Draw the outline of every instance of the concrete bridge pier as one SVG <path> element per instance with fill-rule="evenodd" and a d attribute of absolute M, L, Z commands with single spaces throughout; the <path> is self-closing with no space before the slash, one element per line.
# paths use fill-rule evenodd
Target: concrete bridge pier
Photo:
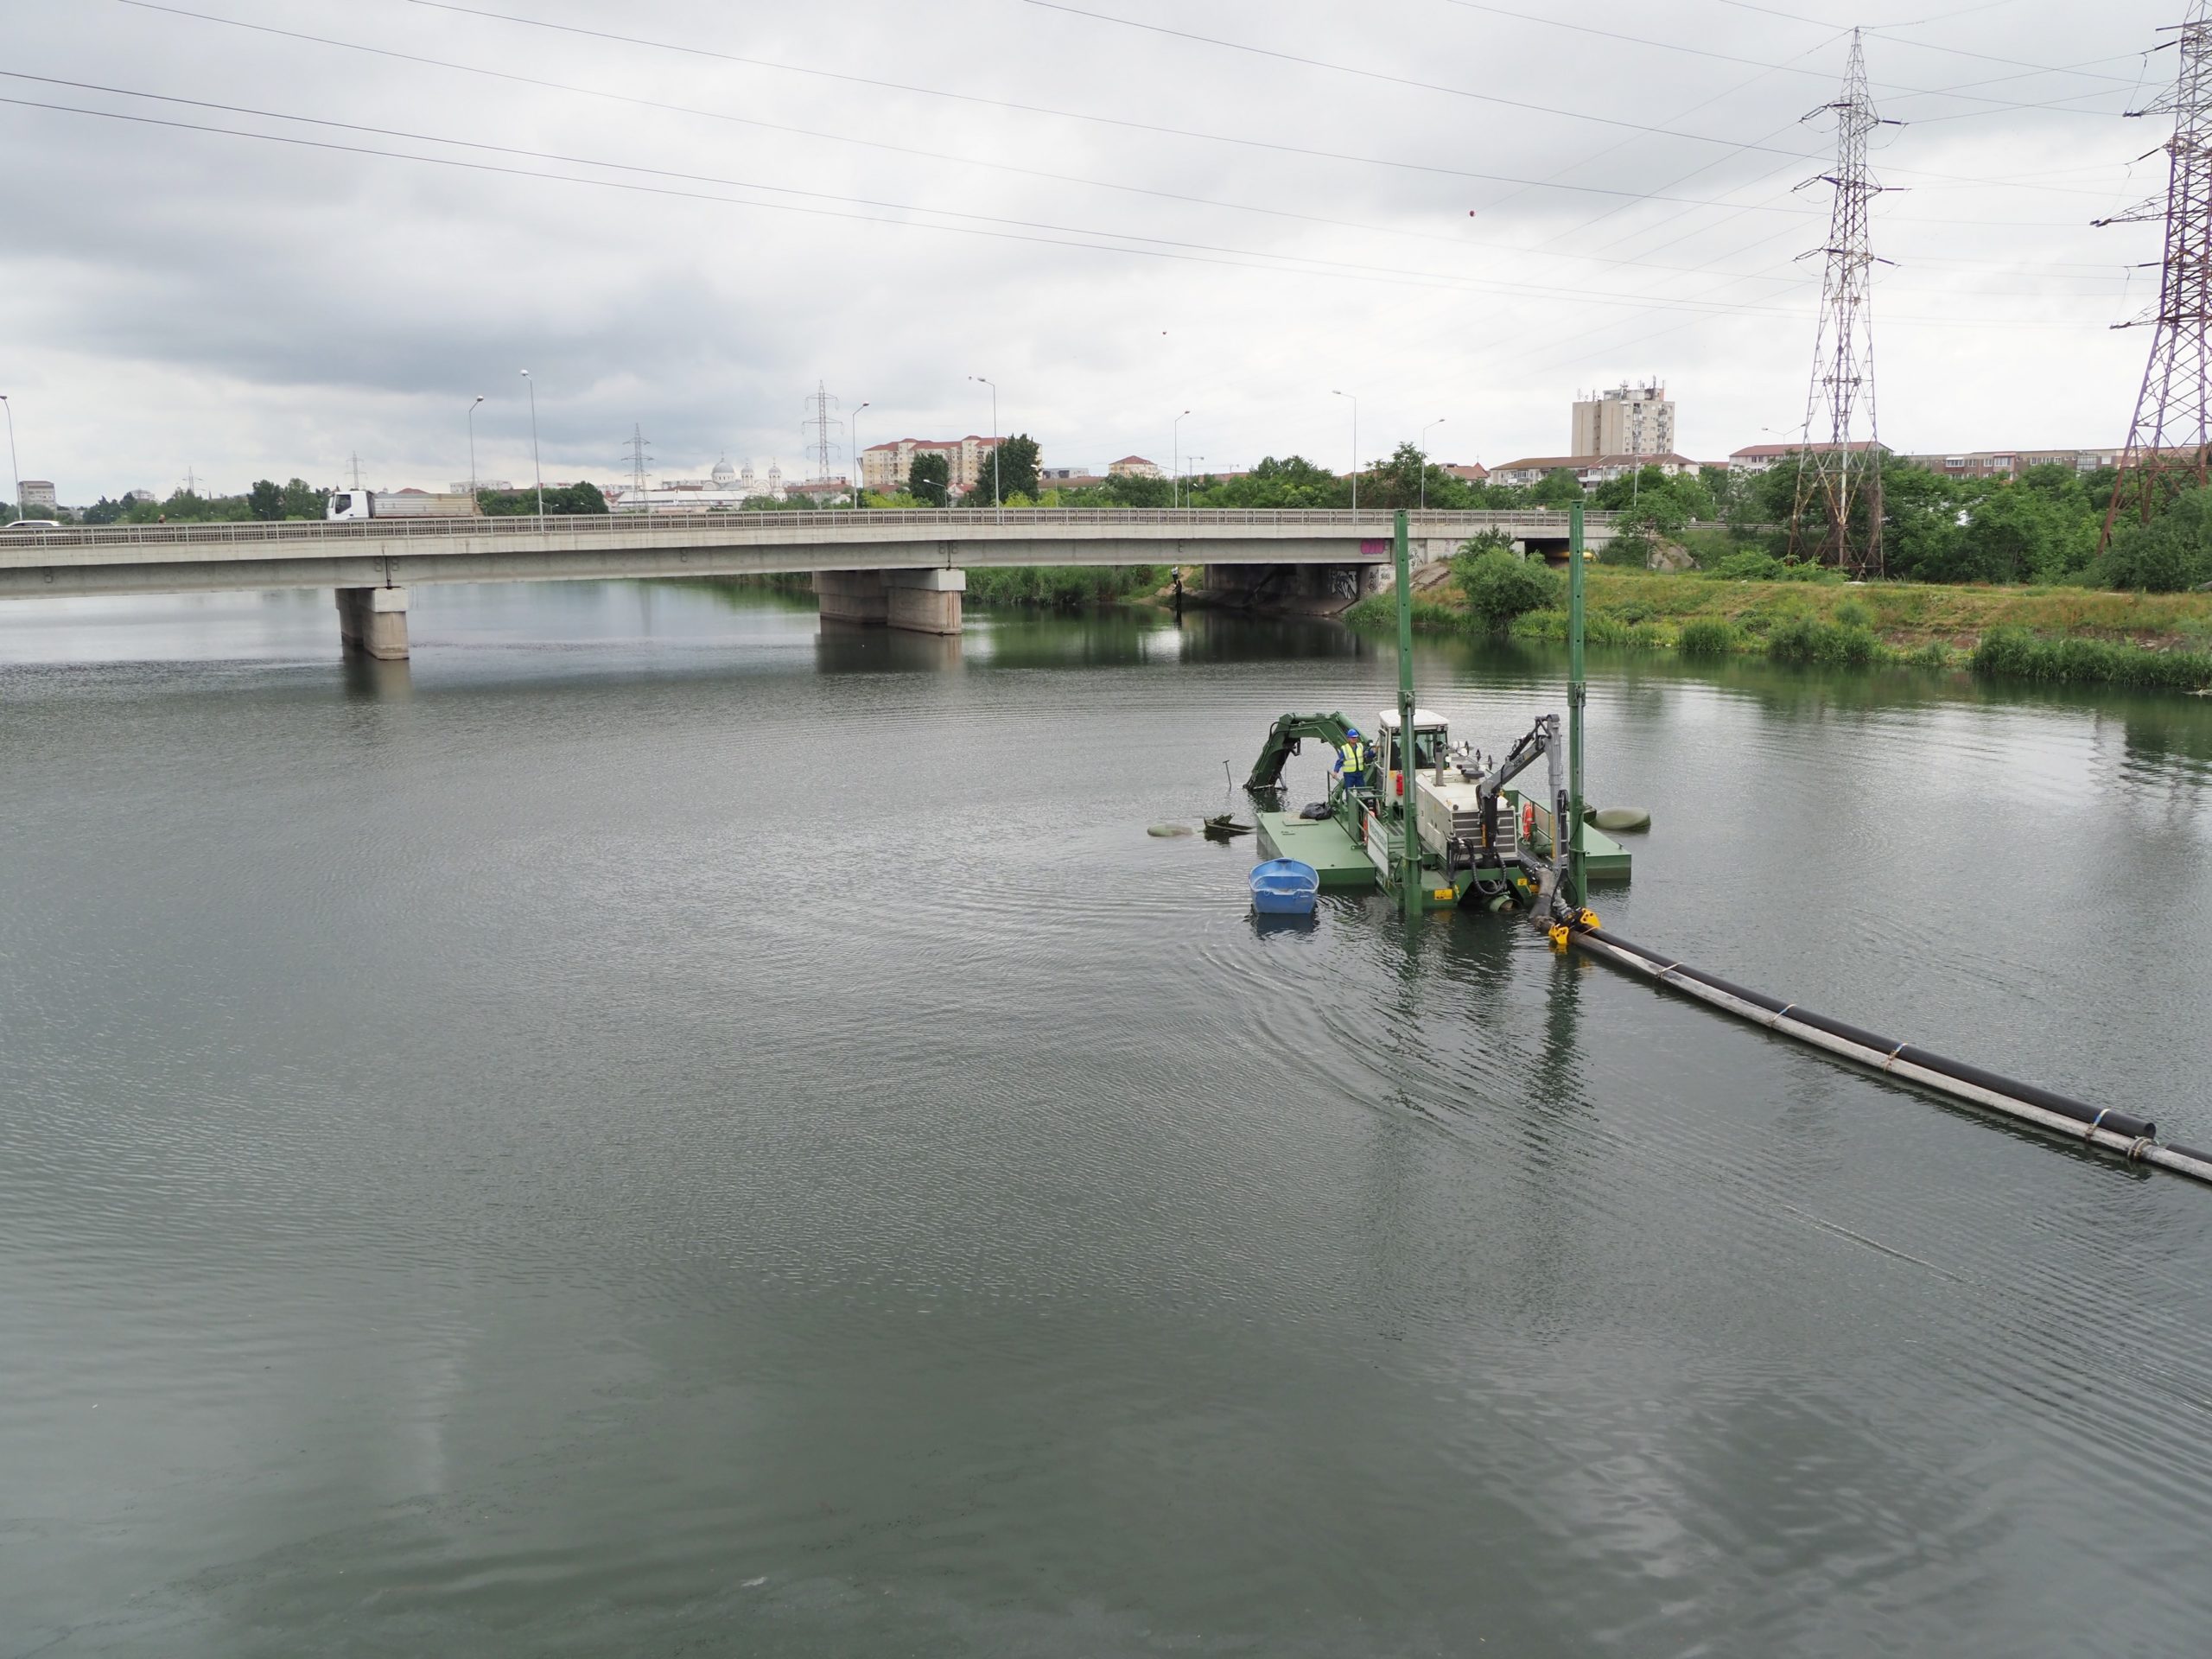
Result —
<path fill-rule="evenodd" d="M 912 569 L 817 571 L 811 578 L 823 621 L 877 626 L 924 633 L 957 636 L 963 628 L 965 571 L 928 567 Z"/>
<path fill-rule="evenodd" d="M 343 647 L 382 660 L 404 660 L 410 656 L 407 620 L 408 590 L 403 587 L 337 588 L 335 594 Z"/>

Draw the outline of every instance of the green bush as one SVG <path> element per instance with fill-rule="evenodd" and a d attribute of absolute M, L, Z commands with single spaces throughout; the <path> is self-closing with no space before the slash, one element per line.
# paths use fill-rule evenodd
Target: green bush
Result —
<path fill-rule="evenodd" d="M 1598 563 L 1610 567 L 1645 569 L 1656 544 L 1646 528 L 1639 525 L 1618 530 L 1598 552 Z"/>
<path fill-rule="evenodd" d="M 1876 620 L 1872 610 L 1862 600 L 1853 598 L 1845 600 L 1835 606 L 1830 614 L 1832 620 L 1839 625 L 1872 629 Z"/>
<path fill-rule="evenodd" d="M 1522 613 L 1513 621 L 1510 631 L 1515 638 L 1564 642 L 1567 638 L 1568 613 L 1564 608 L 1544 607 Z"/>
<path fill-rule="evenodd" d="M 1783 568 L 1782 562 L 1762 551 L 1749 550 L 1723 556 L 1707 568 L 1706 574 L 1719 580 L 1741 581 L 1773 581 L 1781 579 Z"/>
<path fill-rule="evenodd" d="M 2140 688 L 2196 690 L 2212 686 L 2212 653 L 2195 652 L 2160 652 L 2131 645 L 2076 638 L 2047 638 L 2015 626 L 1999 626 L 1986 633 L 1972 656 L 1971 667 L 1980 676 L 2068 683 L 2106 683 Z"/>
<path fill-rule="evenodd" d="M 1454 578 L 1466 599 L 1471 613 L 1493 629 L 1503 629 L 1525 613 L 1558 605 L 1563 581 L 1538 560 L 1519 558 L 1506 551 L 1489 550 L 1471 556 L 1462 555 L 1453 560 Z"/>
<path fill-rule="evenodd" d="M 2101 575 L 2108 587 L 2152 591 L 2178 591 L 2212 578 L 2212 492 L 2191 489 L 2179 494 L 2163 514 L 2148 524 L 2124 523 L 2101 559 Z"/>
<path fill-rule="evenodd" d="M 1941 641 L 1930 641 L 1912 652 L 1908 660 L 1916 667 L 1938 671 L 1949 669 L 1954 665 L 1955 655 L 1951 646 Z"/>
<path fill-rule="evenodd" d="M 1842 571 L 1817 564 L 1782 560 L 1758 550 L 1748 550 L 1723 556 L 1703 570 L 1703 574 L 1719 580 L 1776 582 L 1796 581 L 1827 583 L 1846 582 L 1847 578 Z"/>
<path fill-rule="evenodd" d="M 1846 666 L 1866 666 L 1879 656 L 1879 644 L 1870 629 L 1856 624 L 1832 624 L 1800 613 L 1779 620 L 1767 636 L 1768 656 L 1777 661 Z"/>
<path fill-rule="evenodd" d="M 1738 637 L 1736 630 L 1724 620 L 1714 618 L 1697 618 L 1683 624 L 1678 636 L 1678 648 L 1683 655 L 1694 658 L 1715 658 L 1726 656 L 1735 650 Z"/>

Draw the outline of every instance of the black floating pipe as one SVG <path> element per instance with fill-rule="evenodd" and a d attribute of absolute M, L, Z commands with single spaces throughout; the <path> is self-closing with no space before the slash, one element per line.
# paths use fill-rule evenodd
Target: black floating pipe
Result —
<path fill-rule="evenodd" d="M 1567 924 L 1567 938 L 1579 948 L 1634 969 L 1759 1025 L 1881 1071 L 2120 1154 L 2212 1183 L 2212 1155 L 2177 1144 L 2159 1145 L 2155 1122 L 2088 1103 L 1891 1039 L 1725 980 L 1579 919 Z"/>

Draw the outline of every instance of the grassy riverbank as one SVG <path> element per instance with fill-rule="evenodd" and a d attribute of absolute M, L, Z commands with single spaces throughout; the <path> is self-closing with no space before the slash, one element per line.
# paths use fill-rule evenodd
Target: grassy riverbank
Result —
<path fill-rule="evenodd" d="M 2212 687 L 2212 593 L 2131 594 L 2068 587 L 2000 588 L 1884 582 L 1862 586 L 1805 582 L 1721 581 L 1692 573 L 1675 575 L 1597 568 L 1587 570 L 1587 637 L 1592 644 L 1672 650 L 1697 658 L 1756 652 L 1782 660 L 1853 665 L 1905 662 L 1934 668 L 1967 667 L 1989 677 L 2195 690 Z M 1457 579 L 1415 598 L 1414 626 L 1425 632 L 1485 633 L 1492 626 L 1471 611 Z M 1564 640 L 1567 620 L 1563 603 L 1525 610 L 1505 626 L 1511 638 Z M 1346 618 L 1363 628 L 1394 626 L 1395 607 L 1389 594 L 1363 599 Z"/>

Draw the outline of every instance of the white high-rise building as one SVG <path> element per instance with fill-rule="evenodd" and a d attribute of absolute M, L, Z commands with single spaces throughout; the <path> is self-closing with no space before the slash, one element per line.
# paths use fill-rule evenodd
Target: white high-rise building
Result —
<path fill-rule="evenodd" d="M 1573 456 L 1667 454 L 1675 448 L 1675 411 L 1662 382 L 1645 385 L 1626 385 L 1579 398 L 1573 406 L 1573 428 L 1569 452 Z"/>

